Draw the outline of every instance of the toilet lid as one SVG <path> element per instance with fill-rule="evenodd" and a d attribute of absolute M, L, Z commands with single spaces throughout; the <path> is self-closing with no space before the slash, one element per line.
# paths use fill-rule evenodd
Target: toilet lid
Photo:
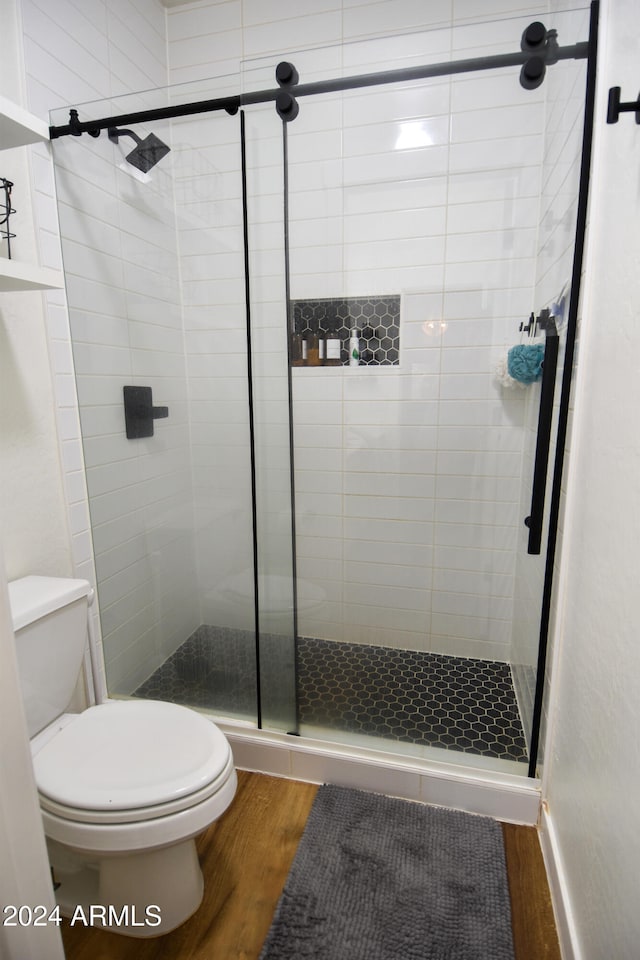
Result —
<path fill-rule="evenodd" d="M 40 792 L 60 804 L 88 810 L 123 810 L 165 803 L 194 793 L 213 781 L 224 771 L 229 759 L 230 747 L 222 732 L 201 714 L 173 703 L 140 700 L 119 702 L 90 707 L 57 733 L 34 757 L 35 778 Z"/>

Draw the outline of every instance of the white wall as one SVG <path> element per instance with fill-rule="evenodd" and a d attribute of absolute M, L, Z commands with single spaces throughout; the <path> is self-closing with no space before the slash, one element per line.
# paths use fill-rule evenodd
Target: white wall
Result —
<path fill-rule="evenodd" d="M 0 742 L 0 860 L 3 865 L 0 877 L 0 903 L 7 904 L 54 907 L 54 898 L 30 754 L 27 727 L 20 695 L 15 648 L 6 582 L 29 573 L 68 574 L 72 573 L 70 541 L 65 507 L 41 293 L 24 293 L 0 294 L 0 556 L 0 722 L 3 732 Z M 38 260 L 31 206 L 29 148 L 2 152 L 2 176 L 14 181 L 15 231 L 18 235 L 12 245 L 13 256 L 35 264 Z M 54 923 L 43 927 L 10 927 L 3 924 L 0 930 L 0 955 L 7 960 L 20 960 L 27 955 L 35 960 L 63 960 L 64 952 L 59 930 Z M 7 1 L 2 6 L 4 51 L 0 63 L 0 92 L 24 107 L 24 71 L 17 4 Z"/>
<path fill-rule="evenodd" d="M 640 394 L 637 359 L 640 348 L 640 252 L 638 180 L 639 131 L 632 115 L 623 115 L 617 125 L 605 124 L 607 90 L 621 85 L 623 101 L 634 101 L 638 92 L 637 52 L 640 41 L 636 4 L 629 0 L 606 6 L 600 60 L 589 237 L 585 271 L 572 456 L 567 495 L 566 531 L 562 554 L 561 598 L 550 734 L 546 753 L 544 790 L 568 915 L 568 930 L 573 924 L 573 951 L 565 954 L 583 960 L 636 957 L 638 950 L 637 869 L 640 856 L 638 825 L 640 814 L 640 755 L 637 733 L 640 692 L 638 532 L 640 528 L 638 484 L 640 462 L 637 423 Z"/>
<path fill-rule="evenodd" d="M 1 293 L 0 300 L 0 450 L 2 461 L 0 473 L 0 526 L 3 530 L 7 575 L 10 580 L 32 573 L 68 575 L 72 573 L 71 549 L 60 463 L 54 401 L 42 295 L 37 292 Z M 12 203 L 17 213 L 11 218 L 13 259 L 38 264 L 39 256 L 34 228 L 30 181 L 35 159 L 32 147 L 1 152 L 1 175 L 14 183 Z M 0 61 L 0 88 L 2 95 L 22 106 L 26 106 L 23 58 L 17 4 L 7 3 L 4 7 L 6 50 Z M 0 243 L 0 255 L 6 256 L 6 240 Z"/>

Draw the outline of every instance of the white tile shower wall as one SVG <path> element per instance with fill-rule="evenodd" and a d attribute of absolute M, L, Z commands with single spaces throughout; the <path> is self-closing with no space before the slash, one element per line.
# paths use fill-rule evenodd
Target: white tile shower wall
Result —
<path fill-rule="evenodd" d="M 301 612 L 300 632 L 317 636 L 509 660 L 523 424 L 523 395 L 504 396 L 492 380 L 492 368 L 517 335 L 518 319 L 528 313 L 533 292 L 543 110 L 540 99 L 531 100 L 501 77 L 490 77 L 493 103 L 502 103 L 519 131 L 518 151 L 475 152 L 476 140 L 495 127 L 499 148 L 504 141 L 495 106 L 481 124 L 465 123 L 466 93 L 479 94 L 469 79 L 422 90 L 426 104 L 446 116 L 421 119 L 415 107 L 411 133 L 433 138 L 422 148 L 413 140 L 409 168 L 391 138 L 379 140 L 371 134 L 376 116 L 405 117 L 405 102 L 399 92 L 359 93 L 343 97 L 344 137 L 311 165 L 311 151 L 296 143 L 307 135 L 304 120 L 290 136 L 292 243 L 299 245 L 292 259 L 292 297 L 403 292 L 400 368 L 373 372 L 364 368 L 327 376 L 327 371 L 294 370 L 294 417 L 296 429 L 296 488 L 306 494 L 297 500 L 298 572 L 325 590 L 326 602 L 311 615 Z M 305 216 L 311 183 L 328 194 L 326 218 L 317 217 L 322 201 L 314 197 L 312 231 Z M 446 112 L 454 92 L 462 112 L 453 115 L 450 142 Z M 321 461 L 332 492 L 319 491 L 316 470 Z M 331 194 L 344 176 L 342 211 Z M 331 255 L 314 237 L 331 237 Z M 483 100 L 470 104 L 476 118 Z M 406 230 L 417 235 L 399 243 Z"/>
<path fill-rule="evenodd" d="M 305 100 L 296 123 L 290 126 L 291 296 L 311 298 L 397 292 L 403 293 L 402 362 L 397 370 L 294 371 L 298 575 L 322 599 L 301 612 L 300 633 L 508 659 L 525 398 L 503 395 L 492 382 L 492 367 L 515 338 L 519 319 L 530 311 L 535 274 L 536 234 L 539 201 L 543 92 L 525 93 L 512 76 L 490 75 Z M 345 72 L 443 59 L 461 50 L 513 49 L 535 9 L 487 2 L 471 11 L 466 3 L 347 3 L 301 4 L 284 17 L 281 3 L 192 3 L 169 10 L 169 54 L 172 80 L 195 79 L 239 68 L 242 58 L 271 57 L 273 63 L 294 53 L 302 77 L 323 73 L 312 46 L 349 43 L 338 52 Z M 447 28 L 421 37 L 416 31 L 515 13 L 529 19 L 493 28 L 468 26 L 452 35 Z M 277 222 L 272 173 L 265 169 L 261 189 L 266 221 Z M 262 255 L 276 256 L 281 240 L 258 240 Z M 245 71 L 246 82 L 263 87 L 261 69 Z M 369 38 L 413 32 L 372 44 Z M 329 56 L 324 71 L 340 68 Z"/>
<path fill-rule="evenodd" d="M 138 184 L 117 168 L 115 149 L 103 135 L 98 141 L 69 139 L 56 145 L 64 166 L 58 183 L 71 323 L 77 343 L 75 365 L 83 407 L 84 457 L 92 499 L 93 545 L 101 582 L 100 599 L 108 676 L 112 691 L 128 693 L 197 625 L 192 517 L 183 504 L 191 502 L 187 413 L 173 208 L 161 202 L 168 185 L 160 174 L 152 184 Z M 49 109 L 166 85 L 165 10 L 154 0 L 89 0 L 81 5 L 61 0 L 53 7 L 42 0 L 21 0 L 30 110 L 46 119 Z M 56 383 L 62 451 L 72 523 L 77 573 L 95 582 L 81 442 L 69 346 L 69 329 L 64 295 L 48 295 L 49 335 Z M 170 419 L 158 425 L 153 441 L 127 441 L 123 434 L 122 385 L 145 382 L 154 388 L 154 401 L 170 406 Z M 60 259 L 49 147 L 41 147 L 33 164 L 42 261 L 59 267 Z"/>

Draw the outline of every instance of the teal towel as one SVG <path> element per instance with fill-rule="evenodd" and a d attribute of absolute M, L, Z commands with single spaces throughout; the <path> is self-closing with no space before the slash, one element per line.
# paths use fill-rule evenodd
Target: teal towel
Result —
<path fill-rule="evenodd" d="M 543 344 L 523 344 L 512 347 L 508 353 L 507 364 L 509 376 L 522 383 L 533 383 L 541 378 L 545 349 Z"/>

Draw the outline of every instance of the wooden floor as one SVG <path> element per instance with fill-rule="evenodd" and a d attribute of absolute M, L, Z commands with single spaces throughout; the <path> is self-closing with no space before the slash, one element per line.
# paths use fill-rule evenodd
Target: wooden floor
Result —
<path fill-rule="evenodd" d="M 205 899 L 196 914 L 179 928 L 163 937 L 146 940 L 131 938 L 89 927 L 64 925 L 62 930 L 67 960 L 250 960 L 258 958 L 318 786 L 240 771 L 237 796 L 223 817 L 197 840 L 205 880 Z M 511 897 L 516 960 L 561 960 L 545 873 L 535 828 L 503 825 Z"/>

